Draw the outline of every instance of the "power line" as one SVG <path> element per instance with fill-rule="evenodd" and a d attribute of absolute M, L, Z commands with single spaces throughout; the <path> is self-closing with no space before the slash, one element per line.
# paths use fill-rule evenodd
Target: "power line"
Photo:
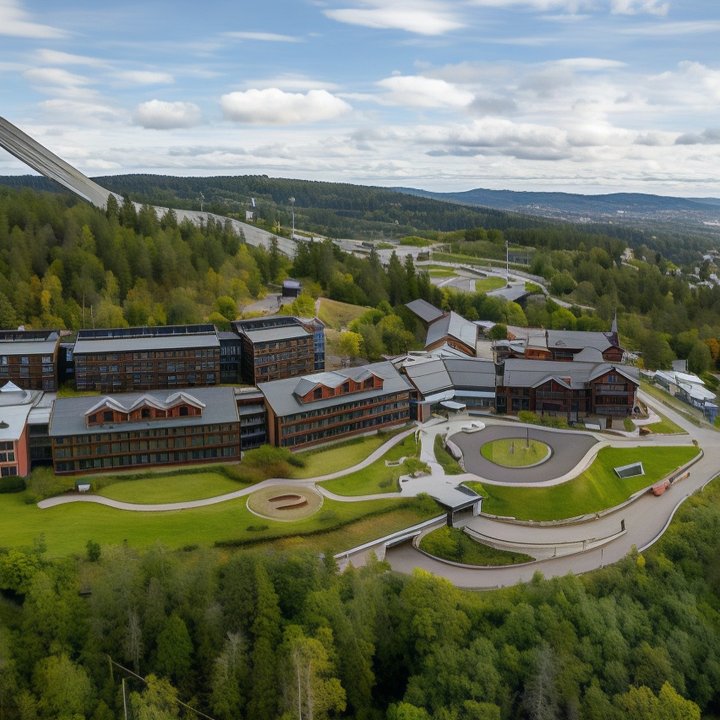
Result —
<path fill-rule="evenodd" d="M 147 685 L 148 683 L 147 679 L 137 673 L 117 662 L 110 656 L 108 655 L 109 662 L 113 665 Z M 206 714 L 201 711 L 196 709 L 176 697 L 175 702 L 184 708 L 193 712 L 199 717 L 205 718 L 207 720 L 215 720 L 215 718 Z"/>

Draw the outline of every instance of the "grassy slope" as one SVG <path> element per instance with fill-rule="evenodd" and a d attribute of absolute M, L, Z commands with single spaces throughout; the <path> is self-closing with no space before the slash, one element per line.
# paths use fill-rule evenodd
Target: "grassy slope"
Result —
<path fill-rule="evenodd" d="M 523 488 L 474 483 L 467 484 L 485 495 L 483 511 L 492 514 L 530 520 L 547 520 L 567 518 L 600 511 L 620 504 L 635 492 L 656 482 L 695 456 L 700 451 L 693 447 L 660 447 L 656 448 L 606 448 L 600 451 L 596 460 L 590 468 L 572 481 L 556 486 L 540 488 Z M 612 468 L 642 460 L 646 475 L 625 479 L 619 479 Z"/>
<path fill-rule="evenodd" d="M 116 500 L 135 503 L 168 503 L 200 499 L 230 493 L 246 486 L 242 483 L 232 480 L 221 474 L 211 470 L 194 474 L 166 475 L 141 479 L 118 481 L 101 489 L 98 494 Z"/>
<path fill-rule="evenodd" d="M 398 477 L 408 472 L 403 466 L 389 467 L 385 465 L 385 460 L 397 460 L 404 456 L 416 456 L 416 445 L 414 436 L 410 435 L 400 443 L 389 450 L 384 456 L 367 467 L 361 470 L 343 477 L 321 483 L 322 487 L 334 493 L 341 495 L 352 496 L 388 492 L 396 492 L 398 488 Z"/>
<path fill-rule="evenodd" d="M 333 329 L 340 329 L 345 328 L 355 319 L 361 316 L 367 309 L 367 308 L 337 301 L 325 298 L 320 298 L 318 316 L 327 326 Z"/>
<path fill-rule="evenodd" d="M 475 286 L 476 292 L 485 293 L 504 287 L 507 281 L 503 278 L 494 276 L 491 276 L 476 280 Z"/>
<path fill-rule="evenodd" d="M 304 451 L 297 455 L 305 461 L 305 467 L 294 469 L 293 478 L 311 478 L 327 474 L 351 467 L 363 460 L 396 433 L 382 433 L 384 434 L 355 438 L 326 448 Z"/>
<path fill-rule="evenodd" d="M 534 559 L 530 556 L 520 553 L 496 549 L 476 541 L 457 528 L 442 527 L 423 537 L 420 546 L 422 550 L 434 556 L 455 562 L 471 565 L 486 566 L 498 566 L 529 562 Z"/>
<path fill-rule="evenodd" d="M 215 541 L 253 541 L 295 535 L 329 529 L 360 519 L 372 513 L 397 510 L 387 517 L 385 525 L 400 529 L 429 516 L 427 512 L 417 510 L 415 502 L 394 499 L 345 503 L 325 500 L 322 510 L 311 518 L 293 523 L 260 520 L 247 510 L 245 498 L 198 509 L 156 513 L 141 513 L 117 510 L 93 504 L 79 503 L 42 510 L 25 502 L 25 494 L 0 495 L 0 513 L 3 519 L 2 547 L 31 546 L 34 539 L 43 534 L 50 554 L 54 557 L 83 552 L 87 541 L 91 539 L 103 544 L 118 544 L 126 541 L 133 547 L 143 547 L 159 541 L 171 548 L 179 548 L 189 545 L 211 546 Z M 267 529 L 260 532 L 248 531 L 248 525 L 267 524 Z"/>

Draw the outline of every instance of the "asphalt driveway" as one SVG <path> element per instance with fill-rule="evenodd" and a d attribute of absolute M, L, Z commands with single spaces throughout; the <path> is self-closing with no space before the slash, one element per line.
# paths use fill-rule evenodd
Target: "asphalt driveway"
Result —
<path fill-rule="evenodd" d="M 505 483 L 539 483 L 549 481 L 569 473 L 598 441 L 593 435 L 582 432 L 555 432 L 535 427 L 490 425 L 483 430 L 472 433 L 458 432 L 449 438 L 462 452 L 466 471 L 487 480 Z M 553 450 L 550 458 L 539 465 L 525 468 L 508 468 L 497 465 L 484 458 L 480 453 L 481 446 L 488 442 L 499 439 L 524 438 L 528 432 L 530 438 L 546 443 Z"/>

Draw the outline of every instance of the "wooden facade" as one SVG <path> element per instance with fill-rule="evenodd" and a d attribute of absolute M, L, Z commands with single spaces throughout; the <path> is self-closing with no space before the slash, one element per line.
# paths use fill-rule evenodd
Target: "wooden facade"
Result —
<path fill-rule="evenodd" d="M 264 340 L 254 340 L 254 333 L 242 335 L 241 368 L 241 374 L 244 381 L 250 384 L 254 384 L 311 373 L 315 368 L 314 338 L 312 334 L 307 332 L 303 335 L 289 338 L 283 338 Z"/>
<path fill-rule="evenodd" d="M 58 388 L 58 357 L 59 335 L 56 331 L 0 331 L 0 385 L 10 381 L 23 389 L 55 392 Z"/>

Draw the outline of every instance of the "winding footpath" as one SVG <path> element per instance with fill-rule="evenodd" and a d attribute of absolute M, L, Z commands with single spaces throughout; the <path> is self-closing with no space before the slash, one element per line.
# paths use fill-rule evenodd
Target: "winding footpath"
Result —
<path fill-rule="evenodd" d="M 509 522 L 502 519 L 482 515 L 466 522 L 475 533 L 518 547 L 578 545 L 578 549 L 561 556 L 538 560 L 524 565 L 486 568 L 461 566 L 426 556 L 409 543 L 386 549 L 385 559 L 394 570 L 405 573 L 421 568 L 446 579 L 460 587 L 471 589 L 488 589 L 529 581 L 537 571 L 548 577 L 590 571 L 618 561 L 628 554 L 633 547 L 643 550 L 653 544 L 664 532 L 681 503 L 720 473 L 720 434 L 708 427 L 696 427 L 670 407 L 663 405 L 662 412 L 686 431 L 689 435 L 653 436 L 618 436 L 609 440 L 607 435 L 584 434 L 595 439 L 569 451 L 569 444 L 556 446 L 556 452 L 566 455 L 576 463 L 572 469 L 555 478 L 543 477 L 526 483 L 508 478 L 482 479 L 497 484 L 540 486 L 564 482 L 579 474 L 592 462 L 600 449 L 609 445 L 615 447 L 689 445 L 696 441 L 704 451 L 704 456 L 691 467 L 689 477 L 674 484 L 664 495 L 657 497 L 647 493 L 632 502 L 583 522 L 550 524 Z M 156 504 L 143 504 L 123 502 L 97 495 L 77 495 L 49 498 L 38 503 L 39 508 L 50 508 L 73 502 L 95 503 L 121 510 L 139 512 L 171 512 L 204 507 L 245 497 L 258 490 L 272 486 L 313 488 L 327 498 L 343 502 L 360 502 L 368 500 L 407 497 L 438 489 L 440 484 L 454 486 L 468 479 L 479 479 L 475 474 L 447 476 L 434 458 L 433 443 L 436 434 L 459 433 L 466 420 L 430 423 L 401 432 L 390 439 L 359 463 L 349 468 L 317 477 L 299 480 L 272 478 L 224 495 L 184 502 Z M 432 472 L 426 477 L 404 481 L 399 492 L 357 496 L 340 496 L 322 487 L 319 483 L 359 471 L 373 463 L 412 433 L 417 433 L 421 440 L 421 459 L 428 462 Z M 492 434 L 504 434 L 498 428 L 524 430 L 515 423 L 492 420 Z M 648 406 L 657 405 L 657 401 L 640 391 L 639 396 Z M 364 555 L 351 556 L 354 563 L 362 564 Z"/>

